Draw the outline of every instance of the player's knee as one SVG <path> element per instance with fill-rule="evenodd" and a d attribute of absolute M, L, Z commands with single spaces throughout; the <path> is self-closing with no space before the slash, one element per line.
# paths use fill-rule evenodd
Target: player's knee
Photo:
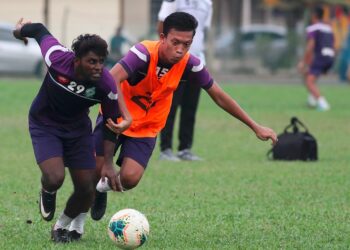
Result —
<path fill-rule="evenodd" d="M 121 183 L 124 189 L 127 190 L 131 189 L 137 186 L 144 173 L 144 167 L 142 166 L 134 160 L 129 158 L 126 158 L 123 162 L 120 173 L 120 177 Z"/>
<path fill-rule="evenodd" d="M 133 172 L 129 171 L 130 172 L 126 172 L 122 174 L 121 175 L 121 183 L 124 189 L 125 188 L 127 190 L 131 189 L 137 186 L 142 176 L 138 173 L 137 172 Z"/>
<path fill-rule="evenodd" d="M 75 194 L 82 198 L 83 199 L 88 199 L 92 200 L 94 196 L 95 188 L 93 187 L 95 187 L 93 182 L 85 182 L 87 183 L 83 183 L 75 184 L 74 186 L 74 190 Z"/>
<path fill-rule="evenodd" d="M 54 172 L 50 173 L 43 173 L 42 178 L 42 182 L 46 185 L 43 185 L 49 187 L 49 189 L 54 190 L 55 190 L 59 189 L 62 185 L 65 177 L 64 172 L 62 173 L 57 172 Z"/>
<path fill-rule="evenodd" d="M 129 179 L 125 180 L 122 184 L 122 185 L 125 190 L 129 190 L 132 189 L 137 186 L 137 185 L 139 181 L 140 180 L 132 180 Z"/>
<path fill-rule="evenodd" d="M 95 190 L 94 186 L 95 188 L 93 181 L 90 181 L 86 182 L 73 185 L 75 186 L 75 190 L 81 193 L 92 194 L 94 194 L 94 188 Z"/>

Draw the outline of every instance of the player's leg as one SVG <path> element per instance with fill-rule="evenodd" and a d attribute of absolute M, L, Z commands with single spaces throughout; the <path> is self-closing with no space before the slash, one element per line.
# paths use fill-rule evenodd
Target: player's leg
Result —
<path fill-rule="evenodd" d="M 79 240 L 84 232 L 84 226 L 85 218 L 94 198 L 95 180 L 95 169 L 70 169 L 72 180 L 74 187 L 73 193 L 68 200 L 64 212 L 69 218 L 74 218 L 70 224 L 69 230 L 70 240 Z"/>
<path fill-rule="evenodd" d="M 70 172 L 74 188 L 73 192 L 67 201 L 65 209 L 56 222 L 53 227 L 51 233 L 52 240 L 58 243 L 63 243 L 76 240 L 79 240 L 84 232 L 84 228 L 85 218 L 90 207 L 93 199 L 94 191 L 95 169 L 70 169 Z"/>
<path fill-rule="evenodd" d="M 65 175 L 65 171 L 62 157 L 54 157 L 49 159 L 45 160 L 39 164 L 42 174 L 41 180 L 42 188 L 40 192 L 39 203 L 39 207 L 42 218 L 47 221 L 51 221 L 54 216 L 56 205 L 56 193 L 58 189 L 62 186 L 64 179 Z"/>
<path fill-rule="evenodd" d="M 144 168 L 140 163 L 133 159 L 128 157 L 125 157 L 121 166 L 119 174 L 120 178 L 121 184 L 125 192 L 126 191 L 132 189 L 137 186 L 143 175 L 145 169 Z"/>
<path fill-rule="evenodd" d="M 307 88 L 309 92 L 316 100 L 321 96 L 320 91 L 317 85 L 316 86 L 316 82 L 317 78 L 316 75 L 312 74 L 307 74 L 305 82 Z"/>
<path fill-rule="evenodd" d="M 39 210 L 44 220 L 49 221 L 53 219 L 55 211 L 56 197 L 56 193 L 63 183 L 65 175 L 65 171 L 62 156 L 63 158 L 63 147 L 61 139 L 57 137 L 55 132 L 38 123 L 30 117 L 29 120 L 29 129 L 36 161 L 40 168 L 42 174 L 41 179 L 42 186 L 39 199 Z"/>
<path fill-rule="evenodd" d="M 197 160 L 201 160 L 201 158 L 195 155 L 191 151 L 193 140 L 195 123 L 196 115 L 197 110 L 200 96 L 201 88 L 197 84 L 185 83 L 184 90 L 181 102 L 181 114 L 180 118 L 179 139 L 180 143 L 178 149 L 179 151 L 177 155 L 181 160 L 187 160 L 192 161 Z"/>
<path fill-rule="evenodd" d="M 120 172 L 119 172 L 121 183 L 125 191 L 136 187 L 139 182 L 140 181 L 147 166 L 150 158 L 153 152 L 156 142 L 156 138 L 147 137 L 139 138 L 130 137 L 122 135 L 121 136 L 122 143 L 119 155 L 117 161 L 117 165 L 121 166 Z"/>
<path fill-rule="evenodd" d="M 104 162 L 104 158 L 103 135 L 103 117 L 99 114 L 96 120 L 96 125 L 93 132 L 94 144 L 96 158 L 96 178 L 94 183 L 94 187 L 95 194 L 90 213 L 92 220 L 100 220 L 105 213 L 106 208 L 107 204 L 107 193 L 96 190 L 96 186 L 101 177 L 101 172 Z M 119 141 L 117 141 L 116 150 L 119 146 Z"/>
<path fill-rule="evenodd" d="M 121 167 L 118 174 L 124 191 L 131 189 L 137 186 L 143 175 L 145 169 L 153 152 L 156 142 L 156 138 L 136 138 L 128 137 L 124 135 L 120 135 L 118 139 L 118 143 L 120 143 L 121 147 L 119 155 L 117 160 L 117 164 Z M 98 214 L 99 220 L 104 215 L 106 208 L 93 212 L 94 208 L 96 210 L 101 207 L 99 203 L 103 199 L 98 199 L 98 195 L 102 193 L 97 191 L 93 208 L 92 206 L 91 214 Z M 97 157 L 97 168 L 102 168 L 104 159 L 102 156 Z M 107 193 L 104 191 L 105 197 L 107 197 Z"/>
<path fill-rule="evenodd" d="M 173 95 L 173 97 L 171 107 L 165 126 L 162 130 L 160 134 L 160 151 L 161 149 L 160 158 L 158 159 L 162 160 L 179 161 L 179 159 L 174 155 L 172 150 L 173 134 L 174 127 L 177 110 L 179 105 L 181 101 L 182 96 L 184 87 L 185 84 L 181 83 L 175 91 Z"/>
<path fill-rule="evenodd" d="M 144 137 L 140 138 L 130 137 L 124 135 L 120 135 L 118 139 L 121 145 L 120 152 L 118 158 L 116 162 L 119 167 L 120 165 L 120 170 L 118 174 L 124 192 L 137 186 L 142 177 L 147 166 L 150 158 L 153 152 L 156 142 L 156 138 L 150 137 Z"/>
<path fill-rule="evenodd" d="M 91 208 L 91 218 L 94 220 L 100 220 L 103 216 L 105 214 L 107 203 L 107 192 L 101 192 L 97 190 L 96 191 L 96 186 L 101 177 L 101 175 L 100 175 L 104 162 L 104 157 L 102 156 L 96 155 L 96 174 L 97 180 L 96 178 L 94 184 L 95 190 L 94 188 L 95 194 L 94 199 Z"/>
<path fill-rule="evenodd" d="M 90 131 L 86 131 L 88 132 L 77 138 L 65 138 L 63 142 L 64 150 L 64 160 L 65 166 L 69 167 L 69 169 L 73 185 L 73 192 L 67 201 L 66 206 L 63 212 L 56 222 L 52 230 L 52 239 L 56 242 L 62 242 L 62 239 L 55 237 L 60 230 L 69 230 L 68 241 L 74 240 L 78 240 L 84 232 L 84 225 L 85 217 L 91 205 L 94 194 L 95 173 L 96 163 L 94 154 L 93 139 Z"/>
<path fill-rule="evenodd" d="M 70 169 L 70 173 L 72 178 L 74 189 L 72 194 L 68 200 L 64 211 L 67 216 L 74 218 L 81 213 L 87 212 L 90 208 L 93 197 L 94 186 L 95 174 L 95 169 Z"/>
<path fill-rule="evenodd" d="M 144 172 L 144 167 L 134 160 L 132 158 L 124 157 L 122 161 L 121 168 L 118 174 L 120 179 L 121 185 L 124 191 L 134 188 L 138 183 L 142 177 Z M 99 190 L 101 191 L 95 190 L 95 196 L 91 210 L 91 215 L 92 219 L 96 220 L 100 220 L 104 215 L 106 210 L 107 204 L 107 192 Z M 104 157 L 98 156 L 96 158 L 97 168 L 102 169 L 104 162 Z M 109 187 L 107 191 L 110 189 Z"/>
<path fill-rule="evenodd" d="M 317 85 L 316 82 L 320 75 L 326 73 L 328 70 L 332 65 L 332 61 L 328 62 L 324 64 L 320 64 L 319 62 L 315 61 L 310 67 L 310 68 L 305 78 L 305 83 L 309 93 L 308 102 L 309 106 L 314 107 L 321 111 L 325 111 L 330 109 L 330 106 L 326 100 L 321 94 L 320 90 Z"/>

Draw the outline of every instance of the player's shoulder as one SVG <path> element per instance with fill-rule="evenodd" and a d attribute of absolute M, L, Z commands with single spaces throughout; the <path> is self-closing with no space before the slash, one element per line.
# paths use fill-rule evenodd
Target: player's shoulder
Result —
<path fill-rule="evenodd" d="M 74 52 L 64 46 L 54 37 L 50 35 L 48 35 L 43 38 L 40 45 L 42 50 L 45 62 L 48 67 L 50 67 L 54 64 L 67 64 L 67 65 L 71 64 L 71 60 L 73 60 L 74 56 Z"/>
<path fill-rule="evenodd" d="M 192 54 L 190 54 L 187 64 L 186 68 L 191 72 L 197 73 L 196 72 L 202 71 L 202 70 L 204 67 L 204 62 L 198 57 Z"/>
<path fill-rule="evenodd" d="M 50 50 L 51 52 L 59 50 L 59 51 L 68 52 L 73 52 L 67 48 L 60 43 L 54 36 L 50 35 L 45 35 L 40 42 L 41 47 L 45 47 L 42 49 Z"/>
<path fill-rule="evenodd" d="M 103 69 L 100 81 L 99 82 L 102 87 L 106 89 L 110 89 L 112 87 L 110 86 L 115 86 L 115 81 L 114 79 L 107 68 L 103 68 Z"/>
<path fill-rule="evenodd" d="M 106 96 L 108 96 L 112 100 L 117 93 L 117 90 L 114 78 L 112 76 L 107 68 L 103 68 L 101 78 L 96 85 L 96 87 L 100 93 L 104 93 L 101 95 Z"/>
<path fill-rule="evenodd" d="M 306 29 L 307 33 L 311 33 L 316 31 L 320 31 L 328 33 L 331 33 L 332 32 L 332 28 L 329 24 L 321 22 L 317 22 L 319 23 L 312 24 L 306 27 Z"/>
<path fill-rule="evenodd" d="M 141 42 L 136 44 L 130 48 L 130 52 L 131 52 L 137 56 L 140 59 L 145 62 L 148 62 L 149 60 L 150 54 L 146 45 Z"/>

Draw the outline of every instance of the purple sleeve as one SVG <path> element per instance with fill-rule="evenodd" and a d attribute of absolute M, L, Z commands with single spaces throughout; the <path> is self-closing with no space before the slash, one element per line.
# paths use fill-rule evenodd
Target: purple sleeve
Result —
<path fill-rule="evenodd" d="M 46 36 L 41 40 L 40 45 L 41 51 L 45 62 L 48 67 L 61 67 L 65 65 L 68 66 L 66 67 L 71 66 L 71 61 L 73 57 L 74 59 L 74 53 L 59 43 L 57 39 L 50 35 Z"/>
<path fill-rule="evenodd" d="M 311 32 L 307 32 L 307 40 L 312 39 L 316 38 L 315 37 L 315 31 Z"/>
<path fill-rule="evenodd" d="M 103 98 L 102 96 L 101 107 L 102 111 L 104 120 L 105 121 L 109 118 L 111 118 L 116 123 L 116 119 L 119 115 L 119 111 L 117 90 L 115 82 L 113 78 L 109 73 L 107 69 L 104 69 L 101 82 L 102 82 L 103 86 L 102 87 L 104 94 Z"/>
<path fill-rule="evenodd" d="M 314 25 L 311 25 L 307 27 L 306 30 L 306 36 L 307 40 L 312 39 L 316 38 L 315 37 L 316 29 L 315 30 Z"/>
<path fill-rule="evenodd" d="M 196 57 L 192 55 L 191 54 L 187 64 L 187 66 L 189 71 L 188 80 L 189 84 L 196 84 L 200 86 L 202 88 L 207 90 L 208 89 L 213 85 L 213 79 L 212 77 L 206 68 L 200 60 Z"/>
<path fill-rule="evenodd" d="M 119 62 L 123 67 L 125 69 L 129 76 L 134 72 L 136 72 L 138 69 L 145 68 L 145 66 L 149 64 L 149 60 L 150 56 L 148 50 L 140 43 L 138 43 L 129 50 L 129 51 Z"/>

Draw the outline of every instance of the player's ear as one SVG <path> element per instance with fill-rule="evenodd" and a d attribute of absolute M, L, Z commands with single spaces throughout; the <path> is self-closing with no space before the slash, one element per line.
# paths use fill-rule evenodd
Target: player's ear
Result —
<path fill-rule="evenodd" d="M 165 38 L 165 34 L 164 33 L 160 33 L 160 40 L 163 44 Z"/>
<path fill-rule="evenodd" d="M 74 60 L 74 64 L 75 66 L 79 66 L 81 62 L 81 58 L 77 57 L 75 57 Z"/>

